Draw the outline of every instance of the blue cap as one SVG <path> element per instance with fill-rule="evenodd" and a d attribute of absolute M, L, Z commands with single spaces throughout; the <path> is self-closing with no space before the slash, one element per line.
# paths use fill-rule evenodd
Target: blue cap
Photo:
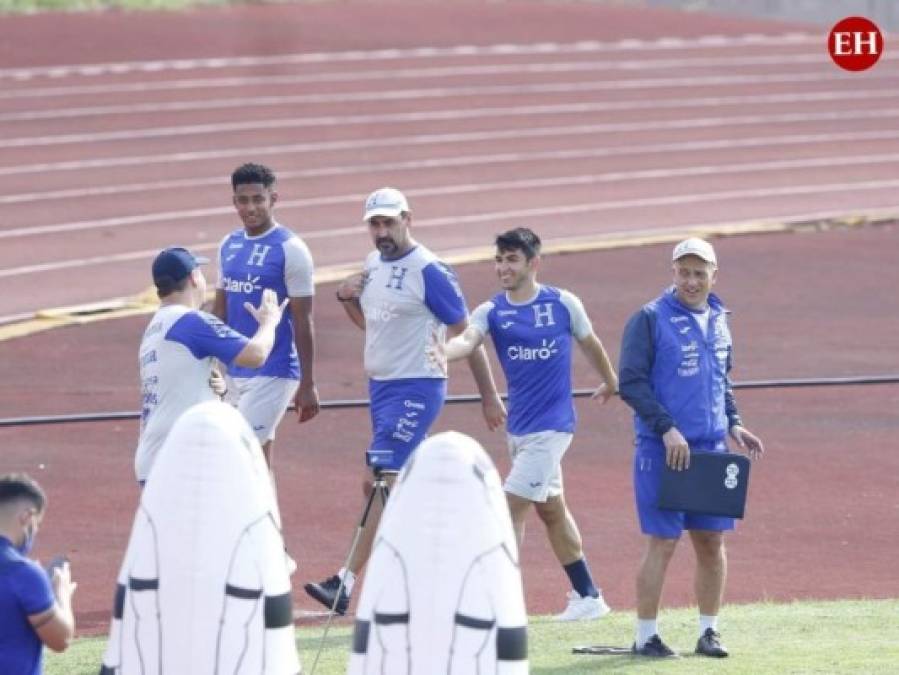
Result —
<path fill-rule="evenodd" d="M 184 247 L 169 247 L 159 252 L 152 265 L 153 282 L 158 286 L 176 283 L 186 278 L 198 265 L 208 263 L 208 258 L 195 256 Z"/>

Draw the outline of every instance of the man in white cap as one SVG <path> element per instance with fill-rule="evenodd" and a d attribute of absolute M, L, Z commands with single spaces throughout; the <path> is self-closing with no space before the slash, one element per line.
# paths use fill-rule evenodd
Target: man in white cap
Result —
<path fill-rule="evenodd" d="M 764 452 L 762 441 L 746 429 L 738 413 L 729 374 L 732 363 L 732 341 L 724 305 L 711 290 L 717 279 L 717 258 L 713 247 L 703 239 L 691 238 L 678 243 L 673 252 L 674 285 L 633 315 L 624 330 L 619 367 L 619 390 L 621 398 L 634 409 L 636 445 L 633 476 L 637 510 L 641 528 L 648 542 L 637 578 L 637 627 L 633 653 L 649 657 L 673 657 L 677 654 L 662 641 L 656 622 L 666 570 L 683 530 L 688 530 L 696 556 L 695 588 L 699 610 L 699 637 L 695 650 L 698 655 L 722 658 L 729 654 L 721 642 L 717 622 L 726 576 L 726 558 L 723 533 L 734 528 L 734 519 L 658 508 L 657 499 L 663 466 L 682 471 L 689 466 L 691 452 L 726 452 L 728 436 L 754 460 Z"/>
<path fill-rule="evenodd" d="M 347 278 L 338 286 L 337 295 L 349 318 L 365 332 L 364 365 L 369 381 L 370 411 L 374 436 L 366 454 L 368 464 L 362 485 L 367 492 L 372 486 L 372 472 L 387 472 L 388 483 L 423 439 L 442 408 L 446 394 L 447 362 L 437 363 L 429 357 L 436 343 L 463 332 L 468 325 L 468 315 L 464 297 L 453 270 L 411 236 L 412 214 L 405 196 L 395 188 L 382 188 L 373 192 L 365 201 L 363 217 L 375 247 L 365 260 L 363 271 Z M 368 558 L 382 506 L 375 500 L 348 566 L 321 583 L 305 584 L 306 592 L 321 603 L 344 615 L 355 580 Z M 484 349 L 480 347 L 467 359 L 482 398 L 483 414 L 491 430 L 501 427 L 505 419 L 505 409 L 497 392 Z"/>

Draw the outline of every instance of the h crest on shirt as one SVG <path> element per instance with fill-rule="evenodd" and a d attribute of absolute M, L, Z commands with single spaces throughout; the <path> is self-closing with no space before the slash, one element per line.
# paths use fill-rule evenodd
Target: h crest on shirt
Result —
<path fill-rule="evenodd" d="M 247 261 L 247 265 L 262 266 L 264 263 L 265 258 L 271 248 L 271 245 L 254 244 L 253 249 Z"/>
<path fill-rule="evenodd" d="M 532 305 L 535 321 L 534 326 L 537 327 L 551 326 L 555 325 L 551 303 L 545 303 L 541 305 L 539 304 Z"/>
<path fill-rule="evenodd" d="M 391 272 L 389 276 L 385 287 L 389 288 L 393 288 L 397 290 L 402 290 L 404 279 L 408 271 L 408 267 L 391 266 Z"/>

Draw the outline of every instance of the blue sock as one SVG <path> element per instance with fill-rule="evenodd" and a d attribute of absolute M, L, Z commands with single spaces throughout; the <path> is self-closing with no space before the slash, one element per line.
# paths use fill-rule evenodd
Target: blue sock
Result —
<path fill-rule="evenodd" d="M 585 559 L 586 558 L 582 558 L 563 567 L 571 582 L 573 589 L 579 593 L 582 597 L 599 597 L 599 592 L 594 583 Z"/>

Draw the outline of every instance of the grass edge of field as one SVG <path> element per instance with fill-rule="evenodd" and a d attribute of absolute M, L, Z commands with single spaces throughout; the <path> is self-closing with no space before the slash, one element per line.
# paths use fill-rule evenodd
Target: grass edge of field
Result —
<path fill-rule="evenodd" d="M 665 640 L 686 658 L 661 662 L 624 656 L 583 656 L 570 653 L 573 646 L 599 644 L 627 647 L 632 643 L 634 612 L 619 610 L 596 622 L 557 623 L 545 615 L 529 618 L 529 648 L 530 672 L 548 675 L 571 675 L 598 670 L 606 672 L 652 672 L 679 673 L 696 672 L 699 665 L 704 673 L 726 668 L 728 675 L 758 673 L 878 673 L 895 672 L 899 656 L 899 599 L 864 599 L 858 600 L 771 602 L 725 606 L 719 626 L 732 657 L 720 661 L 691 655 L 698 632 L 696 608 L 662 609 L 659 626 Z M 79 638 L 65 654 L 45 654 L 45 675 L 97 675 L 106 637 Z M 331 628 L 316 671 L 319 675 L 335 675 L 346 671 L 352 627 L 345 619 Z M 297 628 L 297 643 L 305 673 L 309 673 L 323 633 L 324 624 Z"/>

